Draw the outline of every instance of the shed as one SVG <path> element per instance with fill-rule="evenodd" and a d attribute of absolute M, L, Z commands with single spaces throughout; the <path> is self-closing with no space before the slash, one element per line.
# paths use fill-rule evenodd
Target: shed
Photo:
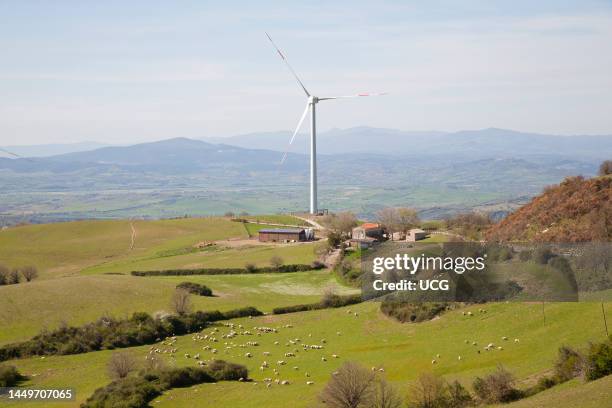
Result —
<path fill-rule="evenodd" d="M 423 230 L 421 229 L 415 228 L 410 230 L 406 238 L 406 241 L 413 242 L 424 239 L 427 237 L 427 233 Z"/>
<path fill-rule="evenodd" d="M 307 237 L 306 230 L 304 229 L 261 229 L 258 236 L 260 242 L 269 242 L 306 241 Z"/>

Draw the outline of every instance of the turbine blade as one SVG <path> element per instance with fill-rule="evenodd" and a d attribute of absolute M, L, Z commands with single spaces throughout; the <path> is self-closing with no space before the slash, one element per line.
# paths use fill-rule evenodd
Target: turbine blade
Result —
<path fill-rule="evenodd" d="M 272 45 L 274 47 L 281 58 L 287 66 L 301 87 L 307 96 L 309 97 L 311 96 L 309 92 L 307 90 L 290 64 L 282 52 L 276 45 L 269 34 L 266 31 L 265 33 Z"/>
<path fill-rule="evenodd" d="M 306 107 L 291 138 L 286 150 L 285 151 L 281 160 L 280 164 L 282 165 L 286 159 L 287 155 L 288 155 L 288 151 L 294 140 L 301 127 L 303 122 L 307 115 L 310 107 L 310 103 L 307 103 Z"/>
<path fill-rule="evenodd" d="M 318 98 L 319 102 L 321 100 L 329 100 L 333 99 L 350 98 L 362 97 L 375 96 L 383 96 L 389 94 L 385 92 L 386 93 L 361 93 L 353 95 L 340 96 L 320 97 Z"/>

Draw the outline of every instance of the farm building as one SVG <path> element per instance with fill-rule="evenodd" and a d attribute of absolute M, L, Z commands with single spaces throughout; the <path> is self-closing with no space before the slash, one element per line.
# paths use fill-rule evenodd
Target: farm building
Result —
<path fill-rule="evenodd" d="M 427 233 L 423 230 L 421 229 L 415 228 L 410 230 L 406 238 L 406 241 L 413 242 L 424 239 L 427 237 Z"/>
<path fill-rule="evenodd" d="M 365 238 L 357 239 L 354 238 L 349 241 L 350 246 L 354 248 L 363 249 L 367 249 L 372 247 L 377 241 L 376 239 L 368 237 Z"/>
<path fill-rule="evenodd" d="M 314 239 L 314 234 L 312 230 L 300 229 L 263 229 L 259 231 L 259 242 L 278 242 L 305 241 Z"/>
<path fill-rule="evenodd" d="M 367 238 L 373 238 L 378 240 L 382 240 L 384 231 L 380 224 L 374 223 L 365 223 L 360 226 L 353 228 L 352 233 L 352 238 L 357 240 L 361 240 Z"/>

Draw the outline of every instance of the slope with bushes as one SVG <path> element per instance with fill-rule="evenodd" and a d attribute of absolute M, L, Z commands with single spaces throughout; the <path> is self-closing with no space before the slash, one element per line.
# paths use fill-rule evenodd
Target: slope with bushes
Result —
<path fill-rule="evenodd" d="M 567 178 L 560 184 L 546 188 L 543 193 L 499 223 L 491 227 L 487 234 L 487 239 L 495 241 L 571 242 L 604 241 L 612 241 L 612 176 L 605 176 L 588 179 L 579 176 Z"/>

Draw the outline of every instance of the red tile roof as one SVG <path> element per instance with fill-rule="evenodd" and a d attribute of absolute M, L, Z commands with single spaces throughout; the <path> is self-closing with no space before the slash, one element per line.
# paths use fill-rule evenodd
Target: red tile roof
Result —
<path fill-rule="evenodd" d="M 380 225 L 376 223 L 371 223 L 367 222 L 361 225 L 361 227 L 365 229 L 376 229 L 380 228 Z"/>

